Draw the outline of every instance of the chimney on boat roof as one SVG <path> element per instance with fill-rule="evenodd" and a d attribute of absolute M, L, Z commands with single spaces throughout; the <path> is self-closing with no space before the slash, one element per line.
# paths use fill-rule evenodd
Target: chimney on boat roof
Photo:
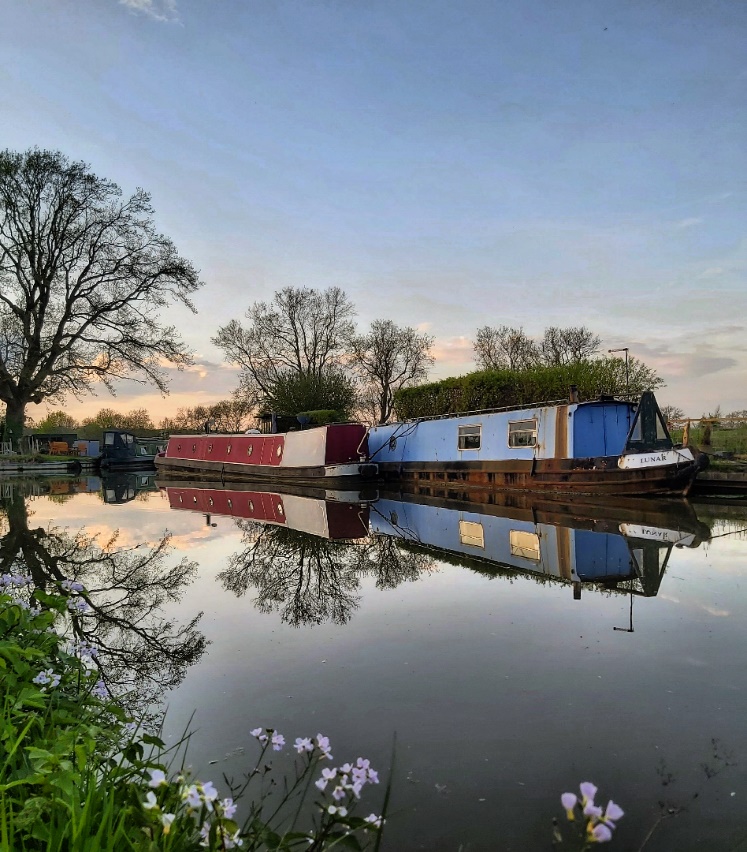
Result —
<path fill-rule="evenodd" d="M 571 383 L 570 388 L 569 399 L 571 403 L 577 403 L 580 401 L 579 396 L 577 385 Z"/>

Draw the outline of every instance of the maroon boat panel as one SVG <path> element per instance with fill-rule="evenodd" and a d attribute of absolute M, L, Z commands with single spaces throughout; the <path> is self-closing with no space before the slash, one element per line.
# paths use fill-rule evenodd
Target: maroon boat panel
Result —
<path fill-rule="evenodd" d="M 367 438 L 367 428 L 361 424 L 331 424 L 327 427 L 325 464 L 347 464 L 360 461 L 360 455 L 368 456 Z"/>

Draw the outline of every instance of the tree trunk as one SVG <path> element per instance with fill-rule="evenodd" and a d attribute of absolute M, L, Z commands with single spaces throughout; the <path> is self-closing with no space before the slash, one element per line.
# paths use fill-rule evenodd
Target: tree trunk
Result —
<path fill-rule="evenodd" d="M 5 441 L 11 441 L 13 449 L 18 449 L 20 441 L 23 435 L 23 429 L 25 418 L 25 413 L 26 403 L 16 400 L 6 401 L 5 430 Z"/>

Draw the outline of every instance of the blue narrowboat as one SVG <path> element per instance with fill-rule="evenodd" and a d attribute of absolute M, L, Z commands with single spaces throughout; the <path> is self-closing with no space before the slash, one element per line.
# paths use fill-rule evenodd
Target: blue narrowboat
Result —
<path fill-rule="evenodd" d="M 386 483 L 395 483 L 402 489 L 445 497 L 450 489 L 464 488 L 487 492 L 506 489 L 582 494 L 639 495 L 651 494 L 686 495 L 706 458 L 689 447 L 675 447 L 653 393 L 648 391 L 635 402 L 608 397 L 586 402 L 571 401 L 563 403 L 426 418 L 371 427 L 368 436 L 369 461 L 377 463 L 379 475 Z"/>

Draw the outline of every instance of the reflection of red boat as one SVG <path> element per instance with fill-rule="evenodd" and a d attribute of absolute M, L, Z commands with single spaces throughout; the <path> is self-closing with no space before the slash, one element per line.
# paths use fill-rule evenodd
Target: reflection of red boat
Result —
<path fill-rule="evenodd" d="M 197 476 L 203 475 L 228 481 L 252 479 L 279 482 L 306 483 L 329 487 L 356 479 L 376 477 L 377 465 L 367 462 L 367 440 L 366 427 L 360 424 L 331 424 L 311 429 L 278 434 L 226 435 L 178 435 L 170 437 L 166 451 L 156 456 L 155 463 L 161 474 Z"/>
<path fill-rule="evenodd" d="M 369 510 L 367 504 L 354 501 L 355 492 L 320 492 L 320 496 L 313 497 L 259 490 L 228 489 L 224 487 L 205 488 L 198 485 L 161 485 L 161 490 L 167 495 L 171 509 L 194 511 L 207 516 L 224 516 L 276 525 L 330 539 L 355 539 L 365 537 L 368 533 Z"/>

